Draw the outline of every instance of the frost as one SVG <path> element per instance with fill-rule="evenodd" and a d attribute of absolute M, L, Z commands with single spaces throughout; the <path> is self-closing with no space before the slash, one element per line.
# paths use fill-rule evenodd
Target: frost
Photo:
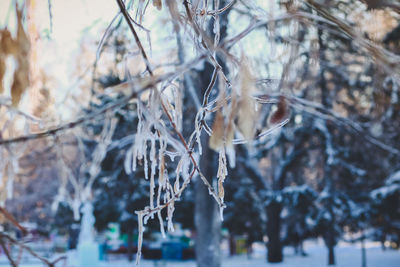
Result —
<path fill-rule="evenodd" d="M 182 168 L 183 163 L 183 159 L 181 159 L 178 164 L 175 173 L 176 171 L 176 177 L 174 185 L 174 193 L 177 194 L 180 190 L 180 175 Z"/>
<path fill-rule="evenodd" d="M 183 156 L 180 154 L 182 153 L 176 152 L 172 152 L 167 150 L 166 152 L 165 150 L 165 155 L 169 156 L 170 160 L 173 162 L 175 161 L 175 157 Z"/>
<path fill-rule="evenodd" d="M 161 215 L 161 211 L 160 209 L 157 213 L 158 218 L 160 225 L 160 230 L 163 238 L 166 238 L 166 236 L 164 228 L 164 224 L 163 219 Z"/>
<path fill-rule="evenodd" d="M 195 134 L 196 142 L 198 145 L 199 154 L 202 155 L 201 135 L 201 121 L 204 115 L 204 111 L 199 111 L 196 116 L 195 123 Z"/>
<path fill-rule="evenodd" d="M 231 169 L 235 168 L 236 164 L 236 155 L 234 147 L 227 147 L 226 150 L 226 154 L 228 157 L 229 165 Z"/>
<path fill-rule="evenodd" d="M 168 230 L 170 232 L 174 232 L 173 222 L 172 221 L 173 215 L 175 208 L 175 202 L 174 200 L 170 201 L 171 199 L 170 193 L 171 193 L 173 198 L 173 193 L 172 188 L 170 185 L 170 190 L 167 194 L 168 203 L 169 203 L 167 207 L 167 212 Z"/>
<path fill-rule="evenodd" d="M 139 266 L 142 250 L 143 236 L 144 229 L 143 224 L 143 217 L 144 215 L 142 211 L 138 211 L 140 212 L 137 212 L 138 220 L 138 246 L 136 258 L 136 266 Z"/>
<path fill-rule="evenodd" d="M 149 180 L 148 167 L 147 153 L 146 155 L 145 153 L 143 157 L 144 161 L 144 167 L 145 179 L 148 180 Z M 144 151 L 147 151 L 147 142 L 144 142 Z"/>

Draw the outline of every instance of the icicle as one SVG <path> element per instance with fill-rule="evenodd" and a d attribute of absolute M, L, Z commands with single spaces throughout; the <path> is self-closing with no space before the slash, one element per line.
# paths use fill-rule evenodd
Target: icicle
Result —
<path fill-rule="evenodd" d="M 152 214 L 148 209 L 148 207 L 145 208 L 145 213 L 147 213 L 143 218 L 143 225 L 146 225 L 149 219 Z"/>
<path fill-rule="evenodd" d="M 143 215 L 144 215 L 142 211 L 138 211 L 140 212 L 136 212 L 138 216 L 138 246 L 136 258 L 136 266 L 139 266 L 141 255 L 142 246 L 143 240 L 143 231 L 144 233 L 143 224 Z"/>
<path fill-rule="evenodd" d="M 197 114 L 195 120 L 195 131 L 196 141 L 198 145 L 199 153 L 201 156 L 202 154 L 201 135 L 201 125 L 200 114 L 203 118 L 204 111 L 200 110 Z"/>
<path fill-rule="evenodd" d="M 226 150 L 226 155 L 227 153 L 230 168 L 235 168 L 236 164 L 236 155 L 235 150 L 233 146 L 229 147 L 227 147 Z"/>
<path fill-rule="evenodd" d="M 157 215 L 160 225 L 160 230 L 163 237 L 164 238 L 166 237 L 164 229 L 163 220 L 161 214 L 161 210 L 159 210 L 157 211 Z M 161 193 L 162 185 L 160 181 L 160 176 L 159 178 L 158 190 L 157 197 L 157 207 L 160 207 L 160 203 Z M 161 166 L 161 163 L 160 164 Z"/>
<path fill-rule="evenodd" d="M 151 141 L 150 153 L 149 157 L 150 157 L 151 164 L 150 177 L 150 206 L 152 210 L 154 207 L 154 197 L 155 181 L 154 179 L 155 177 L 157 162 L 155 144 L 155 140 L 153 137 L 149 140 Z"/>
<path fill-rule="evenodd" d="M 153 209 L 154 209 L 154 192 L 155 186 L 154 181 L 154 177 L 153 174 L 150 178 L 150 208 Z"/>
<path fill-rule="evenodd" d="M 155 183 L 154 178 L 154 174 L 152 171 L 152 174 L 150 178 L 150 208 L 153 209 L 154 209 L 154 195 Z"/>
<path fill-rule="evenodd" d="M 223 214 L 224 206 L 220 206 L 220 217 L 221 221 L 224 221 Z"/>
<path fill-rule="evenodd" d="M 128 173 L 128 175 L 132 173 L 132 165 L 133 151 L 133 147 L 132 145 L 131 149 L 128 150 L 126 154 L 126 156 L 124 162 L 124 168 L 127 175 Z"/>
<path fill-rule="evenodd" d="M 165 166 L 165 155 L 164 155 L 166 148 L 166 142 L 160 138 L 159 160 L 159 186 L 163 188 L 165 188 L 168 177 Z"/>
<path fill-rule="evenodd" d="M 182 131 L 183 111 L 182 113 L 183 107 L 182 108 L 183 104 L 182 102 L 183 96 L 182 91 L 181 89 L 177 87 L 174 91 L 175 99 L 175 107 L 176 119 L 175 117 L 177 127 L 179 131 Z"/>
<path fill-rule="evenodd" d="M 137 156 L 138 152 L 138 143 L 142 142 L 141 141 L 141 137 L 137 134 L 135 138 L 135 142 L 132 151 L 133 149 L 132 156 L 131 171 L 136 171 Z"/>
<path fill-rule="evenodd" d="M 189 157 L 186 152 L 182 157 L 182 166 L 181 173 L 184 179 L 184 180 L 188 179 L 189 175 L 189 170 L 191 162 Z"/>
<path fill-rule="evenodd" d="M 174 193 L 177 194 L 179 192 L 180 188 L 180 175 L 182 167 L 183 161 L 184 161 L 182 157 L 180 161 L 179 160 L 175 173 L 176 171 L 176 179 L 174 185 Z"/>
<path fill-rule="evenodd" d="M 163 202 L 164 204 L 168 202 L 168 191 L 167 193 L 163 195 Z"/>
<path fill-rule="evenodd" d="M 144 135 L 143 131 L 144 125 L 143 126 L 142 116 L 141 103 L 139 102 L 137 106 L 138 121 L 137 128 L 137 134 L 136 132 L 134 143 L 131 150 L 132 150 L 132 155 L 128 155 L 131 159 L 130 169 L 131 171 L 129 172 L 136 171 L 137 162 L 138 158 L 140 161 L 141 157 L 140 153 L 141 154 L 143 149 Z"/>
<path fill-rule="evenodd" d="M 160 230 L 163 238 L 166 238 L 166 236 L 164 228 L 164 223 L 161 215 L 161 211 L 160 209 L 157 213 L 158 218 L 159 220 L 160 226 Z"/>
<path fill-rule="evenodd" d="M 144 161 L 144 167 L 145 179 L 148 180 L 149 180 L 148 167 L 147 153 L 145 153 L 143 157 Z M 144 145 L 144 151 L 147 151 L 147 143 L 145 140 Z"/>
<path fill-rule="evenodd" d="M 217 175 L 218 181 L 218 197 L 219 197 L 221 201 L 220 212 L 221 220 L 223 220 L 224 198 L 224 189 L 223 184 L 226 177 L 228 173 L 226 165 L 226 159 L 225 150 L 226 149 L 222 148 L 219 153 L 219 163 Z"/>
<path fill-rule="evenodd" d="M 175 201 L 171 201 L 168 206 L 167 209 L 167 215 L 168 227 L 168 231 L 170 232 L 174 232 L 174 228 L 172 220 L 174 211 L 175 209 L 174 205 Z"/>
<path fill-rule="evenodd" d="M 166 150 L 165 153 L 165 155 L 168 155 L 171 161 L 174 162 L 175 158 L 175 157 L 180 156 L 181 156 L 181 153 L 179 152 L 174 152 Z"/>
<path fill-rule="evenodd" d="M 155 139 L 153 138 L 151 138 L 151 144 L 150 153 L 151 169 L 152 175 L 154 176 L 157 163 L 156 152 L 155 143 Z"/>

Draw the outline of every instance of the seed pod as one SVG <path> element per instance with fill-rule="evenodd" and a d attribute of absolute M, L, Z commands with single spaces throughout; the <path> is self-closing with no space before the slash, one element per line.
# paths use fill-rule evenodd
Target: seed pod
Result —
<path fill-rule="evenodd" d="M 162 1 L 160 0 L 153 0 L 153 6 L 157 7 L 158 10 L 161 10 L 162 8 Z"/>
<path fill-rule="evenodd" d="M 224 118 L 222 112 L 218 110 L 215 116 L 214 122 L 212 128 L 213 133 L 209 141 L 209 147 L 214 150 L 218 151 L 223 147 L 224 143 Z"/>
<path fill-rule="evenodd" d="M 289 110 L 286 98 L 284 96 L 280 96 L 279 101 L 277 105 L 277 109 L 275 111 L 271 112 L 269 118 L 268 117 L 268 122 L 271 126 L 272 125 L 278 124 L 282 122 L 290 116 L 290 110 Z"/>

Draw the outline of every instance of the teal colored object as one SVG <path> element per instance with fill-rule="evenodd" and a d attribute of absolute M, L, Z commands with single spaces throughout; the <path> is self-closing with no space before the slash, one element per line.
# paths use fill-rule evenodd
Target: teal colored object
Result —
<path fill-rule="evenodd" d="M 106 243 L 102 243 L 104 244 L 99 244 L 99 259 L 100 261 L 104 261 L 106 260 L 106 256 L 107 248 L 108 247 Z"/>
<path fill-rule="evenodd" d="M 162 244 L 162 257 L 163 259 L 172 260 L 182 260 L 182 253 L 184 245 L 182 243 L 178 242 L 166 242 Z"/>

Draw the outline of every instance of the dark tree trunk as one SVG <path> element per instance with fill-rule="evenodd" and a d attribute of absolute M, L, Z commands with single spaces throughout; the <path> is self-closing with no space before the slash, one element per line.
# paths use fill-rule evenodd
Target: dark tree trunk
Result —
<path fill-rule="evenodd" d="M 381 246 L 383 251 L 387 250 L 386 249 L 386 245 L 385 244 L 386 240 L 386 236 L 384 228 L 382 231 L 381 242 Z"/>
<path fill-rule="evenodd" d="M 328 248 L 328 265 L 335 265 L 335 258 L 334 249 L 334 245 L 329 245 Z"/>
<path fill-rule="evenodd" d="M 327 236 L 325 241 L 328 248 L 328 265 L 335 265 L 335 259 L 334 248 L 336 244 L 335 235 L 335 215 L 333 211 L 333 206 L 334 184 L 331 166 L 334 155 L 330 154 L 328 147 L 332 145 L 329 130 L 329 122 L 325 122 L 326 127 L 326 131 L 324 132 L 325 138 L 325 147 L 326 145 L 325 154 L 325 165 L 324 170 L 325 180 L 326 186 L 330 195 L 330 199 L 327 208 L 331 217 L 327 231 Z M 328 108 L 332 108 L 332 104 L 331 99 L 330 92 L 326 86 L 326 82 L 324 74 L 325 72 L 324 62 L 326 62 L 326 57 L 325 53 L 326 47 L 323 37 L 323 31 L 321 27 L 318 31 L 318 38 L 320 49 L 319 53 L 320 67 L 320 76 L 321 102 L 324 107 Z"/>
<path fill-rule="evenodd" d="M 327 230 L 326 244 L 328 248 L 328 265 L 334 265 L 336 264 L 335 259 L 334 248 L 336 243 L 335 239 L 334 224 L 334 215 L 332 209 L 332 204 L 333 206 L 332 199 L 328 202 L 330 203 L 328 208 L 330 214 L 333 219 L 329 222 L 330 224 Z"/>
<path fill-rule="evenodd" d="M 230 256 L 232 256 L 236 255 L 236 241 L 234 237 L 234 235 L 230 234 L 229 237 L 229 246 Z"/>
<path fill-rule="evenodd" d="M 134 231 L 133 224 L 132 224 L 127 227 L 129 227 L 128 229 L 127 248 L 128 260 L 129 262 L 133 261 L 133 255 L 134 253 L 133 248 L 133 244 L 134 240 L 133 239 L 133 235 Z"/>
<path fill-rule="evenodd" d="M 268 238 L 267 249 L 268 249 L 267 254 L 267 258 L 268 262 L 273 263 L 282 262 L 283 258 L 282 247 L 280 234 L 281 230 L 281 218 L 280 216 L 282 208 L 281 204 L 276 202 L 272 202 L 271 204 L 267 206 L 267 218 L 268 216 L 267 225 L 267 234 Z"/>
<path fill-rule="evenodd" d="M 366 253 L 365 242 L 365 237 L 362 237 L 361 244 L 361 252 L 362 256 L 361 263 L 361 267 L 367 267 Z"/>
<path fill-rule="evenodd" d="M 219 214 L 219 207 L 215 200 L 209 193 L 208 189 L 203 183 L 199 177 L 195 182 L 195 225 L 197 234 L 195 247 L 197 267 L 221 267 L 220 240 L 221 222 Z M 203 133 L 202 140 L 203 154 L 201 155 L 200 168 L 205 176 L 209 181 L 212 186 L 217 172 L 217 165 L 218 161 L 217 154 L 208 147 L 208 143 L 209 139 L 207 135 Z M 197 73 L 199 81 L 196 85 L 197 92 L 202 92 L 198 99 L 203 99 L 203 95 L 210 82 L 214 68 L 210 63 L 206 63 L 203 70 Z M 223 41 L 227 33 L 228 18 L 229 10 L 220 14 L 220 40 Z M 225 63 L 217 53 L 217 59 L 226 75 L 228 72 Z M 211 20 L 208 29 L 208 35 L 214 38 L 213 27 L 213 20 Z M 214 87 L 209 97 L 213 98 L 217 95 L 218 89 Z M 227 4 L 227 0 L 221 0 L 219 9 Z"/>
<path fill-rule="evenodd" d="M 220 251 L 220 234 L 221 222 L 219 216 L 219 212 L 217 203 L 210 195 L 207 188 L 203 183 L 200 178 L 197 178 L 195 185 L 195 214 L 196 238 L 196 243 L 195 247 L 196 253 L 196 261 L 198 267 L 217 267 L 221 266 Z M 202 159 L 200 163 L 200 167 L 206 177 L 209 178 L 210 183 L 212 184 L 212 178 L 216 172 L 216 164 L 217 160 L 215 156 L 215 153 L 208 148 L 208 142 L 203 142 L 203 152 Z"/>

